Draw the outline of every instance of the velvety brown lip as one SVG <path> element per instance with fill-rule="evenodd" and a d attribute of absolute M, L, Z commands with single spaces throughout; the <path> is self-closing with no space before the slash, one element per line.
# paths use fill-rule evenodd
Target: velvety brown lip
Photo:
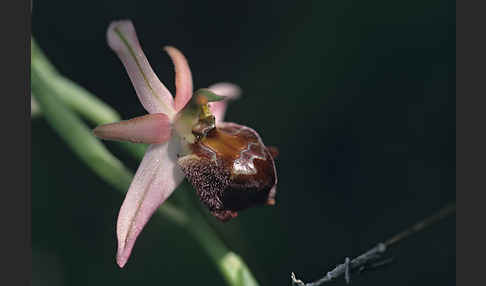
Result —
<path fill-rule="evenodd" d="M 277 151 L 266 147 L 256 132 L 250 128 L 232 123 L 220 123 L 217 128 L 211 130 L 191 145 L 192 153 L 179 159 L 179 164 L 196 191 L 201 200 L 209 209 L 214 216 L 223 221 L 229 220 L 237 216 L 238 211 L 246 209 L 250 207 L 262 205 L 275 205 L 275 185 L 277 181 L 273 156 L 277 156 Z M 235 167 L 241 163 L 240 167 Z"/>

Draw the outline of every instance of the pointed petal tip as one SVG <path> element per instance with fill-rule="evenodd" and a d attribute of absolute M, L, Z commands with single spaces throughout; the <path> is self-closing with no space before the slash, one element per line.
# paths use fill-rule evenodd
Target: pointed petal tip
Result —
<path fill-rule="evenodd" d="M 131 20 L 127 19 L 118 19 L 120 20 L 115 20 L 110 22 L 109 27 L 108 29 L 110 30 L 117 26 L 133 26 L 133 24 Z"/>
<path fill-rule="evenodd" d="M 242 92 L 242 90 L 238 85 L 228 82 L 219 82 L 207 87 L 211 90 L 218 95 L 227 97 L 229 99 L 237 99 L 241 96 Z"/>
<path fill-rule="evenodd" d="M 107 33 L 106 35 L 108 44 L 110 48 L 116 51 L 118 51 L 124 48 L 117 36 L 117 31 L 122 33 L 127 34 L 132 38 L 135 33 L 135 29 L 131 20 L 125 19 L 123 20 L 118 20 L 110 22 L 109 27 L 108 25 Z M 136 35 L 135 38 L 136 40 Z"/>
<path fill-rule="evenodd" d="M 131 250 L 128 254 L 128 255 L 124 253 L 123 249 L 118 249 L 118 251 L 116 255 L 116 264 L 118 264 L 118 267 L 122 268 L 126 266 L 124 265 L 127 264 L 128 258 L 129 256 L 130 258 L 130 254 Z"/>
<path fill-rule="evenodd" d="M 117 230 L 117 235 L 118 247 L 116 257 L 116 262 L 120 268 L 123 268 L 126 264 L 128 260 L 129 259 L 134 245 L 134 241 L 133 239 L 129 240 L 125 237 L 122 236 L 122 233 Z"/>
<path fill-rule="evenodd" d="M 109 27 L 109 28 L 121 25 L 133 25 L 132 21 L 129 19 L 118 19 L 120 20 L 115 20 L 110 22 Z"/>
<path fill-rule="evenodd" d="M 101 138 L 100 131 L 100 127 L 101 129 L 103 125 L 99 125 L 101 126 L 98 126 L 92 130 L 92 134 L 97 137 L 100 138 Z"/>
<path fill-rule="evenodd" d="M 163 47 L 163 50 L 169 54 L 169 53 L 173 52 L 177 52 L 181 53 L 178 49 L 170 45 L 167 45 Z"/>
<path fill-rule="evenodd" d="M 163 143 L 170 139 L 171 135 L 171 125 L 170 120 L 167 115 L 160 113 L 156 113 L 137 117 L 131 119 L 118 122 L 101 125 L 97 127 L 93 130 L 94 135 L 102 139 L 108 140 L 127 141 L 135 143 L 158 144 Z"/>
<path fill-rule="evenodd" d="M 226 82 L 221 82 L 212 85 L 207 89 L 209 89 L 216 94 L 225 97 L 225 100 L 217 102 L 212 102 L 209 104 L 212 112 L 216 119 L 216 122 L 220 122 L 224 121 L 224 118 L 228 102 L 235 99 L 240 98 L 242 91 L 240 87 L 234 84 Z"/>
<path fill-rule="evenodd" d="M 106 135 L 109 134 L 109 129 L 110 129 L 109 125 L 111 124 L 104 124 L 98 126 L 92 130 L 92 134 L 97 137 L 101 139 L 108 140 L 110 140 L 109 136 Z"/>
<path fill-rule="evenodd" d="M 175 109 L 177 111 L 181 110 L 187 103 L 192 97 L 193 89 L 192 74 L 188 62 L 186 58 L 180 50 L 172 46 L 164 46 L 163 48 L 165 52 L 167 52 L 173 63 L 175 71 L 175 77 L 176 93 L 174 101 Z"/>
<path fill-rule="evenodd" d="M 127 261 L 128 260 L 121 257 L 118 254 L 116 260 L 119 267 L 122 268 L 124 267 Z"/>
<path fill-rule="evenodd" d="M 163 47 L 163 49 L 171 58 L 172 61 L 174 57 L 175 58 L 179 58 L 185 60 L 187 63 L 187 60 L 183 53 L 178 49 L 176 47 L 169 45 L 167 45 Z"/>

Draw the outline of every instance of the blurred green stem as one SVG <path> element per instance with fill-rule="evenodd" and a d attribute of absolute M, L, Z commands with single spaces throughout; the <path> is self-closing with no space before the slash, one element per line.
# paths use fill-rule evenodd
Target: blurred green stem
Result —
<path fill-rule="evenodd" d="M 190 221 L 186 227 L 198 241 L 205 250 L 216 265 L 222 274 L 227 283 L 231 285 L 252 286 L 257 286 L 258 284 L 247 265 L 245 263 L 242 258 L 235 253 L 227 249 L 203 215 L 199 210 L 200 210 L 195 201 L 190 198 L 189 193 L 194 191 L 188 182 L 184 181 L 184 183 L 179 186 L 178 195 L 178 199 L 183 201 L 186 211 L 191 217 Z"/>
<path fill-rule="evenodd" d="M 127 191 L 133 176 L 131 172 L 114 156 L 105 147 L 92 133 L 91 131 L 73 111 L 75 111 L 96 125 L 117 121 L 121 119 L 116 111 L 80 86 L 59 74 L 32 39 L 31 74 L 32 94 L 38 106 L 36 113 L 38 115 L 42 114 L 54 130 L 59 134 L 79 158 L 104 180 L 123 193 Z M 188 230 L 203 248 L 221 273 L 227 283 L 232 286 L 258 285 L 247 266 L 241 258 L 227 248 L 217 235 L 214 230 L 203 217 L 194 203 L 188 196 L 193 189 L 185 182 L 172 194 L 179 200 L 184 202 L 184 212 L 166 202 L 157 210 L 172 222 Z M 143 157 L 146 145 L 119 142 L 121 146 L 133 156 L 139 160 Z"/>
<path fill-rule="evenodd" d="M 100 100 L 85 89 L 67 78 L 58 73 L 54 66 L 49 61 L 38 46 L 33 38 L 31 42 L 32 52 L 31 56 L 34 61 L 35 58 L 36 66 L 40 68 L 45 76 L 49 79 L 49 86 L 56 91 L 58 98 L 70 108 L 79 113 L 90 121 L 95 124 L 103 124 L 121 120 L 119 114 L 111 107 Z"/>

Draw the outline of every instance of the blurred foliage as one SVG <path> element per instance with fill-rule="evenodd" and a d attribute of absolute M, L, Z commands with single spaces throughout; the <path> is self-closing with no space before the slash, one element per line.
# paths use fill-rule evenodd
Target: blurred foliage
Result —
<path fill-rule="evenodd" d="M 58 70 L 118 110 L 124 119 L 145 113 L 119 61 L 106 45 L 105 34 L 109 21 L 126 17 L 133 20 L 143 47 L 155 71 L 170 90 L 174 90 L 173 67 L 161 48 L 168 44 L 179 47 L 189 59 L 196 89 L 221 81 L 231 81 L 243 87 L 243 98 L 229 106 L 227 120 L 251 126 L 259 132 L 266 144 L 278 146 L 280 153 L 277 162 L 279 181 L 277 206 L 246 210 L 236 220 L 225 224 L 211 220 L 230 247 L 243 256 L 262 285 L 288 285 L 291 270 L 306 280 L 316 279 L 347 256 L 354 256 L 455 199 L 455 3 L 451 1 L 250 1 L 234 2 L 212 1 L 92 1 L 70 2 L 54 0 L 34 3 L 32 27 L 34 36 Z M 201 284 L 224 285 L 223 280 L 192 238 L 160 217 L 152 219 L 137 242 L 132 259 L 122 271 L 115 265 L 115 221 L 123 198 L 82 164 L 40 117 L 32 121 L 32 213 L 33 285 L 129 285 L 134 282 L 148 284 Z M 455 285 L 455 220 L 449 219 L 406 241 L 393 252 L 398 262 L 385 270 L 352 277 L 353 281 L 362 285 L 430 285 Z M 105 144 L 135 171 L 138 163 L 108 142 Z"/>

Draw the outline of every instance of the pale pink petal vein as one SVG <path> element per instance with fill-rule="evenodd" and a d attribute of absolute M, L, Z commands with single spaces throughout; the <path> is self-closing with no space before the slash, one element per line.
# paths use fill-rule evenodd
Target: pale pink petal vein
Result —
<path fill-rule="evenodd" d="M 118 243 L 117 262 L 122 268 L 127 261 L 134 245 L 135 241 L 143 228 L 153 213 L 170 195 L 183 179 L 183 174 L 176 163 L 176 156 L 179 146 L 178 139 L 174 136 L 171 140 L 163 144 L 156 144 L 149 147 L 136 173 L 120 210 L 117 223 L 117 231 Z"/>
<path fill-rule="evenodd" d="M 142 49 L 138 40 L 135 29 L 131 21 L 115 21 L 110 24 L 107 33 L 107 40 L 109 45 L 116 53 L 124 65 L 127 72 L 139 98 L 145 109 L 150 113 L 164 113 L 171 117 L 175 114 L 173 99 L 171 94 L 158 78 L 152 69 Z"/>

